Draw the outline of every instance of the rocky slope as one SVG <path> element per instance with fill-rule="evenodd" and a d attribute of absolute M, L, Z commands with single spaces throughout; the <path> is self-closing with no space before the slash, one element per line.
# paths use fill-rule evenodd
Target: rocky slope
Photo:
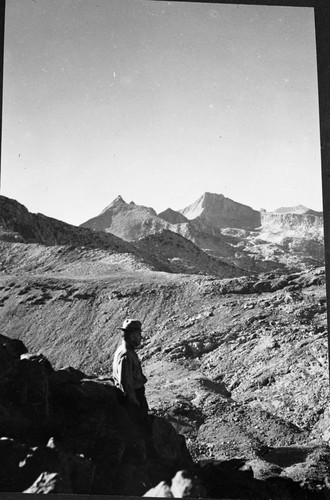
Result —
<path fill-rule="evenodd" d="M 294 230 L 298 233 L 301 232 L 302 237 L 304 232 L 309 231 L 313 234 L 313 230 L 315 235 L 322 235 L 323 225 L 323 216 L 307 213 L 303 214 L 289 213 L 273 213 L 263 212 L 261 215 L 261 221 L 263 230 L 274 228 L 274 232 L 277 230 Z"/>
<path fill-rule="evenodd" d="M 148 251 L 170 264 L 171 269 L 178 273 L 193 274 L 208 274 L 224 278 L 246 275 L 247 271 L 230 264 L 223 260 L 214 257 L 203 251 L 196 245 L 184 237 L 169 230 L 165 230 L 160 233 L 150 235 L 135 242 L 135 246 L 141 250 Z"/>
<path fill-rule="evenodd" d="M 309 265 L 322 265 L 324 262 L 324 252 L 323 215 L 307 209 L 306 213 L 295 213 L 291 212 L 283 213 L 262 213 L 261 218 L 262 224 L 259 238 L 263 239 L 272 245 L 276 245 L 278 249 L 281 249 L 283 254 L 289 257 L 289 265 L 293 266 L 293 262 L 296 261 L 296 266 L 300 261 L 300 265 L 306 264 Z"/>
<path fill-rule="evenodd" d="M 140 271 L 132 273 L 122 272 L 103 278 L 80 276 L 68 277 L 68 268 L 65 275 L 20 273 L 1 277 L 0 295 L 3 332 L 11 338 L 22 339 L 30 352 L 37 356 L 42 353 L 47 356 L 56 372 L 70 365 L 103 384 L 101 377 L 110 377 L 113 352 L 119 340 L 118 326 L 126 316 L 138 316 L 144 323 L 144 341 L 139 354 L 148 378 L 147 395 L 154 416 L 165 418 L 184 438 L 195 463 L 200 462 L 198 474 L 208 488 L 207 493 L 221 499 L 219 486 L 215 489 L 214 482 L 221 472 L 233 482 L 226 483 L 226 499 L 237 486 L 238 477 L 242 481 L 239 498 L 246 494 L 247 479 L 251 488 L 248 498 L 285 498 L 271 495 L 258 481 L 271 480 L 282 484 L 288 498 L 307 498 L 304 488 L 309 488 L 311 492 L 323 491 L 328 470 L 329 456 L 328 446 L 329 436 L 325 280 L 323 268 L 287 276 L 265 275 L 258 278 L 236 278 L 221 280 L 213 278 Z M 147 469 L 161 471 L 146 482 L 151 487 L 175 473 L 173 469 L 163 478 L 164 471 L 153 462 Z M 111 492 L 131 494 L 143 489 L 134 483 L 127 490 L 125 477 L 116 490 L 104 485 Z M 31 446 L 45 446 L 53 431 L 41 441 L 32 441 Z M 22 440 L 22 436 L 8 435 L 8 427 L 3 427 L 3 437 Z M 86 387 L 88 397 L 94 399 L 92 385 Z M 288 484 L 299 492 L 292 496 L 287 492 Z M 77 388 L 80 399 L 85 390 Z M 94 461 L 87 451 L 84 455 Z M 87 416 L 93 422 L 96 417 Z M 84 442 L 79 433 L 79 442 Z"/>

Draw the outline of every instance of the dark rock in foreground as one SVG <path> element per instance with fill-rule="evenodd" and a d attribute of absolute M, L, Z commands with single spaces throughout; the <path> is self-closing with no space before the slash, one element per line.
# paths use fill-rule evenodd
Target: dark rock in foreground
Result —
<path fill-rule="evenodd" d="M 111 379 L 88 377 L 82 372 L 71 367 L 55 371 L 44 355 L 30 355 L 22 342 L 0 335 L 0 491 L 35 493 L 68 493 L 120 495 L 140 495 L 162 497 L 192 497 L 267 499 L 306 499 L 327 498 L 328 490 L 326 486 L 313 487 L 312 481 L 304 482 L 297 471 L 297 481 L 279 475 L 280 467 L 270 466 L 268 474 L 257 473 L 257 467 L 247 464 L 244 459 L 210 462 L 203 465 L 194 464 L 187 450 L 185 440 L 165 418 L 150 416 L 146 426 L 131 420 L 121 403 Z M 320 454 L 318 462 L 323 464 L 323 474 L 327 483 L 329 450 L 325 449 L 312 452 Z M 267 456 L 275 453 L 271 450 L 267 450 Z"/>
<path fill-rule="evenodd" d="M 118 393 L 111 380 L 87 378 L 82 372 L 71 368 L 55 371 L 44 356 L 27 354 L 24 345 L 18 341 L 1 336 L 0 343 L 1 366 L 0 375 L 0 491 L 20 491 L 48 493 L 84 493 L 140 495 L 163 479 L 172 477 L 178 469 L 193 467 L 193 463 L 186 448 L 184 438 L 178 435 L 170 423 L 158 417 L 152 418 L 147 426 L 142 426 L 130 419 L 125 409 L 118 400 Z"/>

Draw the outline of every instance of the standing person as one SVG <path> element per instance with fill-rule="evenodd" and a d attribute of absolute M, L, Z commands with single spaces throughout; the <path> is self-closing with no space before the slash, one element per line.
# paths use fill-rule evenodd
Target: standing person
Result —
<path fill-rule="evenodd" d="M 131 416 L 135 419 L 142 421 L 147 418 L 149 407 L 145 395 L 145 385 L 147 380 L 142 371 L 141 364 L 135 349 L 139 347 L 141 343 L 141 321 L 134 319 L 126 319 L 121 328 L 123 332 L 123 341 L 117 349 L 114 356 L 113 367 L 113 376 L 116 386 L 124 394 L 123 402 Z"/>

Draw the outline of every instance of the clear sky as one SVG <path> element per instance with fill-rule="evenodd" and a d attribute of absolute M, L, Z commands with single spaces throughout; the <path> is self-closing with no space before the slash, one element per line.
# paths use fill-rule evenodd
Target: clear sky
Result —
<path fill-rule="evenodd" d="M 191 204 L 206 191 L 221 194 L 257 209 L 271 210 L 284 206 L 303 204 L 315 210 L 322 210 L 322 200 L 314 16 L 312 8 L 230 5 L 140 0 L 7 0 L 5 42 L 3 138 L 1 194 L 17 200 L 29 209 L 74 224 L 79 224 L 98 214 L 120 194 L 125 201 L 153 207 L 158 212 L 170 207 L 177 210 Z"/>

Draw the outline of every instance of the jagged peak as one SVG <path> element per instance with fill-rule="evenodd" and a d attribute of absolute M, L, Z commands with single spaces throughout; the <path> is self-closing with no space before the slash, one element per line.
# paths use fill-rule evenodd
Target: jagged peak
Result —
<path fill-rule="evenodd" d="M 112 204 L 122 203 L 126 204 L 126 203 L 122 197 L 123 196 L 119 195 L 113 200 Z"/>
<path fill-rule="evenodd" d="M 100 213 L 102 214 L 109 210 L 110 209 L 116 206 L 124 205 L 128 205 L 127 204 L 124 199 L 123 199 L 121 195 L 119 195 Z"/>

